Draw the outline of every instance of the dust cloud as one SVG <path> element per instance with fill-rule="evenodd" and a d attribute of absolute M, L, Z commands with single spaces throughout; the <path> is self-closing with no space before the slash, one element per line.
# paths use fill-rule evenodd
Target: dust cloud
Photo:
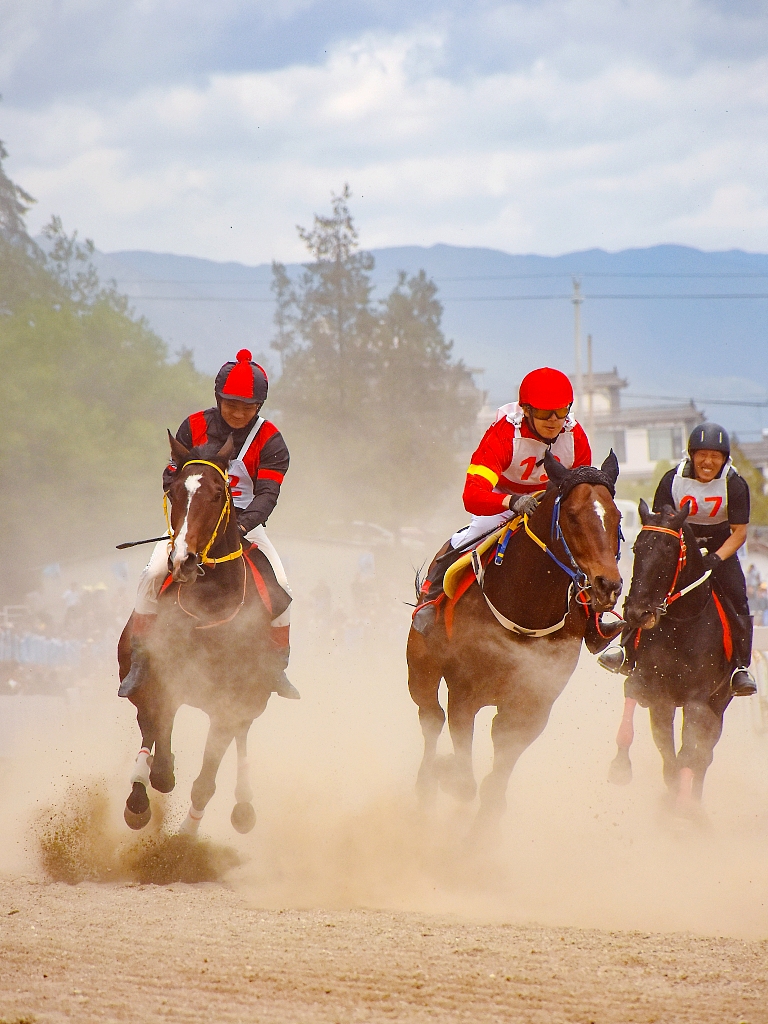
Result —
<path fill-rule="evenodd" d="M 751 938 L 768 937 L 768 873 L 764 868 L 768 833 L 768 737 L 755 731 L 750 700 L 734 700 L 704 788 L 708 824 L 680 826 L 665 815 L 660 760 L 649 734 L 647 711 L 637 710 L 633 784 L 614 788 L 605 780 L 623 705 L 622 681 L 602 671 L 586 652 L 552 714 L 548 728 L 520 760 L 508 788 L 508 810 L 497 845 L 482 850 L 468 838 L 475 806 L 460 806 L 444 795 L 428 815 L 418 813 L 413 786 L 423 746 L 415 707 L 408 696 L 404 652 L 412 590 L 412 565 L 427 554 L 397 545 L 376 549 L 373 569 L 365 547 L 306 540 L 295 543 L 275 537 L 296 594 L 290 676 L 303 695 L 300 703 L 273 698 L 250 732 L 249 753 L 257 823 L 253 833 L 239 837 L 230 826 L 236 771 L 234 746 L 227 752 L 203 823 L 198 855 L 171 834 L 187 812 L 191 783 L 199 770 L 208 720 L 195 709 L 181 708 L 174 735 L 177 787 L 167 798 L 153 793 L 153 831 L 133 836 L 121 820 L 131 766 L 140 742 L 131 704 L 116 697 L 116 668 L 107 662 L 86 703 L 55 722 L 29 730 L 13 757 L 3 763 L 0 802 L 4 831 L 0 870 L 5 877 L 37 876 L 73 882 L 83 879 L 164 881 L 221 878 L 251 904 L 266 908 L 374 908 L 448 914 L 471 920 L 648 931 L 677 930 Z M 490 708 L 476 719 L 475 768 L 478 781 L 491 766 Z M 441 749 L 450 750 L 446 729 Z"/>

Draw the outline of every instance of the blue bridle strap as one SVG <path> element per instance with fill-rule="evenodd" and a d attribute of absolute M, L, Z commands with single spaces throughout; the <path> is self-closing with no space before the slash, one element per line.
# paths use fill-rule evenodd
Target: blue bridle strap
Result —
<path fill-rule="evenodd" d="M 558 494 L 554 501 L 551 525 L 551 541 L 561 543 L 570 562 L 570 567 L 559 560 L 547 546 L 546 552 L 553 561 L 571 578 L 580 591 L 589 589 L 589 583 L 587 575 L 580 569 L 564 537 L 560 524 L 560 511 L 561 495 Z"/>

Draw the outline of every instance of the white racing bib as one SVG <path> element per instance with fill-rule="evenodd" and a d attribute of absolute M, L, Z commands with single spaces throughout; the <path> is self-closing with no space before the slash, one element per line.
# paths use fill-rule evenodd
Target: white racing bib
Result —
<path fill-rule="evenodd" d="M 729 457 L 719 476 L 707 484 L 682 474 L 690 461 L 685 457 L 678 465 L 672 484 L 672 495 L 676 510 L 680 510 L 685 503 L 691 505 L 687 522 L 703 525 L 714 525 L 728 521 L 727 488 L 727 476 L 733 465 Z"/>
<path fill-rule="evenodd" d="M 518 403 L 511 403 L 500 408 L 497 413 L 496 423 L 505 418 L 514 425 L 513 459 L 510 465 L 502 474 L 499 481 L 518 494 L 541 489 L 548 482 L 548 477 L 541 463 L 548 447 L 554 457 L 565 467 L 569 469 L 573 467 L 575 455 L 573 432 L 576 421 L 569 412 L 563 430 L 550 446 L 534 438 L 521 436 L 521 427 L 524 416 L 523 410 Z M 496 490 L 506 492 L 505 488 L 496 487 Z"/>
<path fill-rule="evenodd" d="M 245 455 L 256 437 L 265 420 L 258 416 L 236 458 L 230 460 L 228 468 L 230 488 L 233 502 L 237 508 L 246 509 L 250 504 L 254 496 L 253 482 L 243 460 Z"/>

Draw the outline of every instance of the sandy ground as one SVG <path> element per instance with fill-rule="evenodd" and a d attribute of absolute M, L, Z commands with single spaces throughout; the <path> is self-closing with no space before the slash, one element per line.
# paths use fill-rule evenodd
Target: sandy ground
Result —
<path fill-rule="evenodd" d="M 0 1021 L 61 1021 L 395 1021 L 768 1022 L 768 743 L 750 701 L 738 700 L 730 709 L 705 790 L 706 825 L 682 827 L 665 814 L 659 759 L 650 739 L 646 712 L 637 712 L 633 785 L 618 789 L 605 782 L 623 702 L 621 684 L 584 656 L 543 735 L 520 760 L 509 788 L 509 810 L 497 845 L 483 850 L 467 840 L 474 810 L 442 798 L 428 819 L 418 815 L 412 792 L 422 746 L 416 714 L 407 693 L 402 645 L 408 612 L 400 605 L 341 642 L 312 629 L 298 599 L 291 676 L 302 692 L 302 702 L 273 701 L 251 730 L 250 756 L 258 821 L 252 834 L 237 837 L 229 823 L 235 777 L 234 751 L 226 756 L 202 829 L 211 842 L 195 846 L 198 883 L 146 884 L 190 875 L 159 870 L 165 832 L 186 814 L 191 783 L 198 771 L 207 721 L 198 711 L 181 709 L 174 738 L 178 786 L 168 798 L 154 799 L 155 831 L 136 836 L 121 821 L 138 736 L 130 705 L 113 697 L 114 679 L 106 672 L 102 691 L 86 711 L 26 735 L 17 756 L 0 768 Z M 491 756 L 488 709 L 478 717 L 475 762 L 478 778 L 487 771 Z M 293 569 L 299 593 L 313 583 Z"/>
<path fill-rule="evenodd" d="M 4 1021 L 176 1021 L 267 1022 L 439 1021 L 614 1022 L 751 1022 L 768 1022 L 768 943 L 689 936 L 469 923 L 440 916 L 376 911 L 267 911 L 249 906 L 237 892 L 222 886 L 72 886 L 19 882 L 0 886 L 2 982 L 0 1009 Z"/>

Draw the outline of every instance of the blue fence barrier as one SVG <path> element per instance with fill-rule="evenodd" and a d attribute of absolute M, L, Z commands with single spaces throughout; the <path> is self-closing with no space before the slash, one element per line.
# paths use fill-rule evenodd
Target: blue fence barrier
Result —
<path fill-rule="evenodd" d="M 0 629 L 0 662 L 9 662 L 50 666 L 78 665 L 81 657 L 82 645 L 79 641 L 45 637 L 37 634 L 19 632 L 7 629 Z"/>

